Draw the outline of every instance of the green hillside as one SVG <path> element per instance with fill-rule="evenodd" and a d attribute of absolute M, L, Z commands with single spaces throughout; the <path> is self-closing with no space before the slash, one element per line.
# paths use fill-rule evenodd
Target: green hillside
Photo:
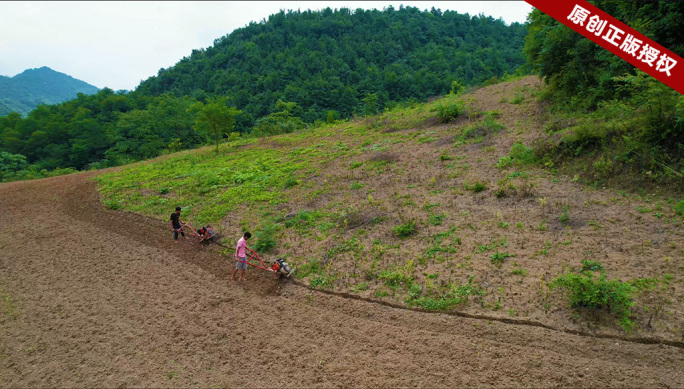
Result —
<path fill-rule="evenodd" d="M 122 209 L 154 217 L 164 224 L 175 207 L 183 206 L 183 219 L 196 227 L 210 223 L 225 239 L 230 248 L 245 229 L 255 236 L 248 244 L 268 260 L 283 256 L 298 269 L 294 276 L 311 287 L 349 293 L 392 303 L 440 311 L 458 310 L 481 315 L 523 318 L 562 328 L 576 321 L 575 329 L 599 319 L 605 331 L 650 331 L 670 340 L 681 335 L 681 277 L 683 201 L 659 195 L 635 195 L 587 187 L 560 174 L 550 173 L 541 166 L 531 145 L 543 133 L 536 100 L 544 90 L 538 78 L 527 77 L 462 95 L 450 95 L 427 104 L 408 104 L 371 117 L 317 126 L 297 133 L 264 138 L 238 138 L 221 145 L 217 155 L 211 147 L 177 153 L 96 176 L 103 204 L 111 209 Z M 577 286 L 584 289 L 572 298 L 592 297 L 587 306 L 608 310 L 572 309 L 566 296 Z M 653 318 L 654 330 L 645 329 L 651 325 L 650 312 L 664 304 L 670 313 Z M 233 250 L 228 249 L 226 266 L 232 266 Z"/>
<path fill-rule="evenodd" d="M 43 67 L 35 69 L 28 69 L 13 77 L 0 76 L 0 116 L 5 116 L 12 112 L 17 112 L 24 116 L 41 104 L 58 104 L 76 98 L 79 93 L 88 94 L 97 93 L 98 88 L 89 84 L 62 73 L 53 70 L 47 67 Z"/>

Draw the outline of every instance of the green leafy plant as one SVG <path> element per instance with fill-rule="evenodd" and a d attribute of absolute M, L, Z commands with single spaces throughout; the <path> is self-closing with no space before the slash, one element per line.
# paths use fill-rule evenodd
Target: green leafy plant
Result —
<path fill-rule="evenodd" d="M 420 296 L 422 292 L 422 286 L 419 284 L 415 283 L 410 286 L 408 292 L 410 300 L 411 299 L 418 299 Z"/>
<path fill-rule="evenodd" d="M 566 205 L 565 205 L 559 218 L 560 222 L 564 225 L 566 225 L 568 224 L 570 220 L 569 211 L 570 206 Z"/>
<path fill-rule="evenodd" d="M 117 199 L 112 199 L 110 200 L 106 200 L 104 203 L 106 207 L 112 210 L 117 210 L 123 208 L 123 207 Z"/>
<path fill-rule="evenodd" d="M 416 231 L 416 226 L 415 221 L 411 220 L 403 224 L 393 227 L 393 231 L 395 235 L 401 238 L 404 238 L 409 236 L 415 233 Z"/>
<path fill-rule="evenodd" d="M 511 272 L 511 274 L 515 275 L 526 276 L 528 272 L 528 270 L 524 269 L 513 269 Z"/>
<path fill-rule="evenodd" d="M 410 294 L 406 302 L 410 305 L 415 305 L 428 310 L 437 311 L 444 311 L 452 309 L 466 303 L 470 295 L 484 295 L 485 293 L 483 289 L 469 283 L 465 285 L 454 285 L 450 286 L 449 290 L 438 298 L 423 296 L 424 297 L 412 298 Z"/>
<path fill-rule="evenodd" d="M 438 214 L 430 213 L 429 219 L 428 222 L 431 225 L 436 225 L 434 226 L 441 225 L 445 216 L 444 214 Z"/>
<path fill-rule="evenodd" d="M 615 315 L 624 330 L 631 331 L 635 324 L 630 320 L 631 308 L 635 305 L 634 298 L 635 288 L 628 283 L 622 282 L 618 280 L 608 280 L 606 274 L 602 273 L 597 279 L 592 272 L 577 274 L 569 272 L 558 277 L 549 285 L 551 289 L 562 288 L 568 290 L 570 297 L 570 303 L 572 307 L 582 307 L 594 309 L 607 308 Z"/>
<path fill-rule="evenodd" d="M 515 255 L 507 253 L 501 253 L 497 251 L 495 253 L 491 255 L 491 262 L 499 267 L 501 266 L 505 259 L 510 257 L 514 257 Z"/>
<path fill-rule="evenodd" d="M 684 216 L 684 199 L 680 201 L 673 206 L 673 210 L 676 211 L 674 212 L 681 216 Z"/>
<path fill-rule="evenodd" d="M 413 273 L 414 271 L 414 260 L 408 260 L 405 265 L 401 268 L 396 270 L 385 270 L 381 271 L 378 275 L 378 279 L 383 280 L 386 286 L 390 287 L 395 288 L 403 286 L 409 287 L 413 281 L 414 277 Z"/>
<path fill-rule="evenodd" d="M 463 185 L 464 189 L 473 191 L 474 193 L 478 193 L 486 190 L 487 189 L 487 185 L 485 181 L 477 181 L 471 185 L 466 181 Z"/>
<path fill-rule="evenodd" d="M 451 121 L 456 119 L 465 112 L 465 108 L 463 104 L 460 100 L 449 102 L 445 102 L 437 106 L 437 116 L 442 123 L 447 123 Z"/>
<path fill-rule="evenodd" d="M 311 279 L 309 283 L 311 287 L 316 288 L 328 288 L 332 287 L 335 280 L 335 277 L 331 275 L 322 275 L 320 274 L 315 276 Z"/>
<path fill-rule="evenodd" d="M 512 166 L 512 158 L 508 156 L 504 156 L 500 158 L 496 165 L 497 168 L 502 169 Z"/>
<path fill-rule="evenodd" d="M 604 270 L 603 266 L 600 262 L 591 260 L 582 260 L 582 268 L 581 273 L 588 272 L 592 272 Z"/>
<path fill-rule="evenodd" d="M 515 164 L 519 164 L 523 165 L 536 163 L 537 159 L 535 156 L 534 151 L 531 147 L 526 146 L 519 141 L 511 147 L 510 153 L 510 157 Z"/>
<path fill-rule="evenodd" d="M 256 242 L 251 246 L 255 251 L 262 252 L 267 252 L 271 250 L 276 247 L 276 242 L 274 237 L 278 229 L 277 225 L 273 223 L 268 223 L 263 225 L 260 229 L 255 232 Z"/>

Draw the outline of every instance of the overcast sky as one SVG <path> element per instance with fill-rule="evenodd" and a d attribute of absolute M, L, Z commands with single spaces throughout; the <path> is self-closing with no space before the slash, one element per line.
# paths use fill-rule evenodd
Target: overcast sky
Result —
<path fill-rule="evenodd" d="M 159 69 L 172 66 L 193 50 L 211 46 L 214 40 L 254 21 L 258 22 L 281 9 L 318 10 L 322 8 L 382 9 L 390 5 L 397 9 L 401 5 L 417 7 L 422 10 L 432 7 L 476 15 L 480 13 L 502 19 L 509 24 L 515 22 L 524 23 L 532 7 L 523 1 L 276 1 L 176 2 L 124 1 L 66 2 L 0 1 L 0 75 L 12 77 L 26 69 L 46 66 L 99 87 L 133 90 L 142 80 L 157 74 Z"/>

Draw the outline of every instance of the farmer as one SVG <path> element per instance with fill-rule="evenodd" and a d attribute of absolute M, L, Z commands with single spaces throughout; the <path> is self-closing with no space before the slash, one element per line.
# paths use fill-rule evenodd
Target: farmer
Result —
<path fill-rule="evenodd" d="M 251 236 L 251 232 L 245 232 L 242 238 L 239 239 L 236 248 L 235 256 L 236 262 L 236 268 L 233 273 L 231 278 L 234 283 L 236 281 L 235 277 L 240 269 L 240 274 L 239 281 L 245 281 L 244 274 L 247 267 L 246 248 L 247 250 L 246 242 Z"/>
<path fill-rule="evenodd" d="M 200 242 L 211 239 L 214 235 L 213 229 L 212 229 L 211 225 L 207 225 L 204 227 L 200 228 L 197 232 L 199 236 Z"/>
<path fill-rule="evenodd" d="M 189 239 L 187 238 L 182 230 L 182 227 L 184 223 L 180 220 L 181 208 L 180 206 L 176 206 L 174 214 L 173 212 L 170 217 L 171 225 L 172 229 L 174 233 L 174 242 L 178 244 L 178 233 L 180 233 L 185 239 Z"/>

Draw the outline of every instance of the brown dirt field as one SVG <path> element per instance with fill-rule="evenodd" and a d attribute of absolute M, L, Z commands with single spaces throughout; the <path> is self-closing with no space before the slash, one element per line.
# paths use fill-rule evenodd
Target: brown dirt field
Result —
<path fill-rule="evenodd" d="M 128 213 L 103 210 L 90 172 L 29 182 L 0 184 L 0 386 L 5 387 L 684 387 L 684 352 L 678 347 L 580 336 L 544 328 L 400 309 L 312 291 L 290 283 L 280 283 L 252 270 L 245 285 L 232 285 L 228 279 L 231 263 L 210 248 L 186 241 L 174 246 L 165 222 Z"/>

